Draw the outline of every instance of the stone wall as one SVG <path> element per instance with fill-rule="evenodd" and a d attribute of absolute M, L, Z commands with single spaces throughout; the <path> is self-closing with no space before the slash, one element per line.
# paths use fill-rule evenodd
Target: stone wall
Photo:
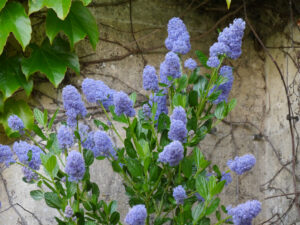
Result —
<path fill-rule="evenodd" d="M 257 199 L 263 202 L 263 210 L 253 224 L 296 224 L 300 219 L 294 206 L 289 207 L 293 201 L 294 195 L 282 196 L 266 199 L 269 196 L 276 196 L 285 193 L 294 193 L 291 162 L 292 152 L 289 125 L 286 119 L 287 111 L 286 95 L 278 72 L 274 64 L 264 52 L 256 48 L 257 42 L 248 26 L 246 31 L 243 46 L 243 55 L 237 60 L 231 62 L 235 69 L 234 73 L 235 79 L 231 97 L 237 98 L 238 104 L 226 121 L 218 126 L 216 132 L 208 135 L 199 147 L 204 151 L 206 156 L 222 169 L 226 169 L 227 159 L 250 152 L 256 156 L 257 164 L 252 171 L 240 177 L 234 176 L 233 183 L 225 189 L 224 198 L 224 205 L 230 204 L 235 205 L 250 199 Z M 112 88 L 118 90 L 122 90 L 128 93 L 137 92 L 139 102 L 145 99 L 146 93 L 142 88 L 142 71 L 145 64 L 150 64 L 155 66 L 157 70 L 167 51 L 163 46 L 166 35 L 166 25 L 169 19 L 175 16 L 183 16 L 185 22 L 192 38 L 192 50 L 185 58 L 191 57 L 195 58 L 194 51 L 200 49 L 207 54 L 210 45 L 217 39 L 216 29 L 210 30 L 226 11 L 205 13 L 176 0 L 153 1 L 141 0 L 132 1 L 131 20 L 129 1 L 107 1 L 115 4 L 106 4 L 99 0 L 95 2 L 91 9 L 97 20 L 100 32 L 100 41 L 95 52 L 86 40 L 76 45 L 76 50 L 80 57 L 82 64 L 81 76 L 76 76 L 70 73 L 58 90 L 43 80 L 36 81 L 36 89 L 30 101 L 32 105 L 48 109 L 52 114 L 61 103 L 61 88 L 65 85 L 71 83 L 79 87 L 84 77 L 89 77 L 102 80 Z M 9 168 L 1 168 L 0 178 L 0 198 L 2 205 L 0 216 L 0 224 L 6 225 L 25 224 L 32 225 L 41 224 L 46 225 L 55 224 L 53 217 L 57 213 L 46 206 L 43 201 L 34 201 L 29 196 L 29 191 L 35 188 L 22 182 L 22 172 L 18 166 L 14 165 Z M 92 178 L 101 186 L 101 196 L 107 200 L 117 199 L 119 203 L 119 209 L 123 219 L 128 209 L 127 201 L 119 176 L 113 173 L 108 161 L 98 161 L 92 168 Z M 296 48 L 269 48 L 270 52 L 278 63 L 289 86 L 295 116 L 299 114 L 298 94 L 299 72 L 291 58 L 295 59 Z M 291 34 L 294 40 L 300 42 L 300 32 L 294 26 L 291 32 L 291 27 L 288 23 L 283 31 L 267 35 L 264 41 L 268 47 L 290 46 L 291 42 L 284 34 Z M 230 12 L 236 11 L 235 14 L 218 23 L 216 28 L 223 28 L 236 16 L 244 16 L 242 10 L 235 11 L 233 8 Z M 102 118 L 101 110 L 89 104 L 92 115 Z M 64 117 L 61 110 L 58 118 Z M 294 131 L 299 130 L 297 122 Z M 282 219 L 278 219 L 280 215 L 285 215 Z M 295 133 L 297 142 L 299 135 Z M 141 48 L 143 53 L 139 55 Z"/>

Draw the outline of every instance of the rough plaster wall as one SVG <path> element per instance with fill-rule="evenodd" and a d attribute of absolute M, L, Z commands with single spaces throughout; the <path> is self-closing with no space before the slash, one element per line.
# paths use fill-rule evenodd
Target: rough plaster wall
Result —
<path fill-rule="evenodd" d="M 281 167 L 276 155 L 268 140 L 275 146 L 282 164 L 290 160 L 291 152 L 287 118 L 286 101 L 279 76 L 271 61 L 260 52 L 256 52 L 253 47 L 254 43 L 247 30 L 243 47 L 243 56 L 236 61 L 232 62 L 235 69 L 235 80 L 231 96 L 237 98 L 238 105 L 225 122 L 217 127 L 217 132 L 208 135 L 200 147 L 209 159 L 220 166 L 221 170 L 226 170 L 226 163 L 227 159 L 250 152 L 256 156 L 257 164 L 252 171 L 240 177 L 233 176 L 233 183 L 225 189 L 223 203 L 235 205 L 250 199 L 260 199 L 263 203 L 263 211 L 256 220 L 254 224 L 258 224 L 269 219 L 274 213 L 283 213 L 291 201 L 283 197 L 263 201 L 266 196 L 281 194 L 279 187 L 288 193 L 293 192 L 291 175 L 287 170 L 283 169 L 270 185 L 266 184 Z M 159 65 L 167 51 L 163 48 L 155 48 L 162 45 L 166 35 L 165 27 L 171 17 L 180 15 L 184 10 L 171 0 L 165 1 L 154 1 L 140 0 L 133 3 L 132 13 L 135 35 L 140 48 L 148 50 L 142 55 L 128 54 L 128 49 L 138 49 L 132 37 L 128 3 L 115 6 L 97 7 L 90 8 L 97 19 L 101 39 L 95 53 L 87 41 L 81 42 L 76 49 L 83 62 L 98 60 L 102 63 L 84 64 L 80 77 L 70 76 L 64 81 L 64 85 L 70 83 L 79 87 L 84 76 L 103 80 L 112 88 L 130 93 L 134 91 L 138 93 L 138 100 L 144 100 L 147 93 L 142 89 L 142 71 L 145 61 L 159 69 Z M 26 224 L 30 225 L 41 224 L 46 225 L 55 224 L 53 217 L 55 210 L 48 208 L 43 201 L 36 202 L 29 197 L 29 191 L 36 188 L 23 183 L 21 170 L 18 166 L 14 165 L 7 169 L 3 170 L 1 177 L 5 184 L 0 182 L 0 198 L 2 202 L 2 212 L 0 216 L 0 225 Z M 100 184 L 101 196 L 107 200 L 119 200 L 119 209 L 123 219 L 128 207 L 120 177 L 112 172 L 110 165 L 107 161 L 98 161 L 94 166 L 91 172 L 93 180 Z M 52 112 L 61 104 L 61 89 L 55 90 L 48 82 L 40 81 L 31 100 L 32 105 L 41 106 L 48 109 Z M 215 22 L 213 18 L 206 15 L 194 12 L 183 18 L 193 39 L 210 28 Z M 192 50 L 188 55 L 195 58 L 194 50 L 200 49 L 207 53 L 209 47 L 216 39 L 216 31 L 197 41 L 192 41 Z M 280 33 L 269 38 L 267 45 L 272 46 L 281 45 L 285 40 Z M 283 53 L 277 49 L 272 52 L 286 73 L 286 59 Z M 293 209 L 283 220 L 281 224 L 292 224 L 298 217 Z M 101 112 L 90 104 L 89 109 L 93 116 L 102 117 Z M 261 140 L 254 140 L 253 136 L 261 132 L 266 136 Z M 18 204 L 11 208 L 8 199 L 7 192 L 13 204 Z M 297 71 L 292 71 L 293 65 L 289 65 L 289 72 L 294 75 Z M 150 47 L 155 49 L 150 54 Z M 105 60 L 110 58 L 115 58 L 115 60 Z M 59 117 L 63 117 L 62 112 Z"/>

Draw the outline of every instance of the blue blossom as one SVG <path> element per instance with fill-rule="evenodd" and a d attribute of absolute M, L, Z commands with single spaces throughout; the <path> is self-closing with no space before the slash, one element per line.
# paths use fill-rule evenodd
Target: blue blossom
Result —
<path fill-rule="evenodd" d="M 158 104 L 157 105 L 157 108 L 155 116 L 155 120 L 158 120 L 159 116 L 159 115 L 163 113 L 168 114 L 167 101 L 167 97 L 165 92 L 162 93 L 165 95 L 157 95 L 155 92 L 154 97 L 151 93 L 149 103 L 152 108 L 154 103 Z"/>
<path fill-rule="evenodd" d="M 72 217 L 74 213 L 73 210 L 70 205 L 67 205 L 64 212 L 66 218 L 71 218 Z"/>
<path fill-rule="evenodd" d="M 199 193 L 195 193 L 195 195 L 198 201 L 200 202 L 204 202 L 205 200 Z"/>
<path fill-rule="evenodd" d="M 197 67 L 197 63 L 194 59 L 190 58 L 188 59 L 184 62 L 184 67 L 190 69 L 191 70 L 195 70 Z"/>
<path fill-rule="evenodd" d="M 94 152 L 94 156 L 96 157 L 101 156 L 110 157 L 110 155 L 114 155 L 115 150 L 114 150 L 112 142 L 109 136 L 103 131 L 96 131 L 94 134 L 94 142 L 95 144 L 93 149 L 91 150 Z"/>
<path fill-rule="evenodd" d="M 232 24 L 231 24 L 227 27 L 220 33 L 218 38 L 218 42 L 223 43 L 228 46 L 229 49 L 228 56 L 233 59 L 237 59 L 241 54 L 242 52 L 241 48 L 243 35 L 244 35 L 245 26 L 246 24 L 244 20 L 240 18 L 234 20 Z"/>
<path fill-rule="evenodd" d="M 237 156 L 233 159 L 235 160 L 228 160 L 227 165 L 230 169 L 239 175 L 241 175 L 246 172 L 252 169 L 254 166 L 256 162 L 256 161 L 255 157 L 251 154 L 246 154 L 246 155 L 239 157 Z"/>
<path fill-rule="evenodd" d="M 13 158 L 13 154 L 10 147 L 6 145 L 1 145 L 0 143 L 0 163 L 5 163 L 5 164 L 7 167 L 11 164 L 9 163 L 13 163 L 16 161 Z"/>
<path fill-rule="evenodd" d="M 20 142 L 15 142 L 13 145 L 13 150 L 16 154 L 20 162 L 27 165 L 33 169 L 38 170 L 40 167 L 41 163 L 40 154 L 42 154 L 43 153 L 41 149 L 38 147 L 34 145 L 31 145 L 24 141 L 18 141 Z M 29 162 L 29 155 L 28 157 L 30 150 L 31 152 L 31 159 Z"/>
<path fill-rule="evenodd" d="M 129 225 L 144 225 L 147 217 L 147 211 L 145 207 L 145 205 L 140 204 L 138 205 L 133 206 L 127 214 L 125 218 L 125 222 Z"/>
<path fill-rule="evenodd" d="M 216 56 L 216 57 L 220 55 L 226 54 L 226 56 L 229 52 L 229 47 L 225 44 L 221 42 L 217 42 L 215 43 L 211 46 L 209 52 L 210 50 L 210 57 Z"/>
<path fill-rule="evenodd" d="M 24 177 L 27 182 L 32 182 L 30 181 L 37 180 L 38 178 L 38 174 L 37 174 L 31 170 L 31 169 L 27 167 L 23 167 L 22 170 Z"/>
<path fill-rule="evenodd" d="M 222 66 L 220 69 L 220 76 L 222 76 L 227 80 L 222 84 L 217 87 L 219 88 L 214 87 L 210 90 L 209 95 L 214 91 L 217 90 L 215 91 L 221 90 L 221 93 L 216 100 L 213 101 L 214 104 L 217 104 L 223 101 L 225 101 L 227 102 L 228 97 L 232 88 L 234 78 L 233 75 L 232 67 L 228 66 Z"/>
<path fill-rule="evenodd" d="M 175 18 L 170 19 L 168 23 L 168 36 L 166 40 L 165 41 L 166 48 L 171 51 L 182 54 L 186 54 L 190 51 L 191 47 L 190 42 L 190 38 L 189 34 L 185 25 L 181 19 L 177 17 L 173 17 Z"/>
<path fill-rule="evenodd" d="M 170 131 L 169 129 L 168 135 L 169 139 L 174 141 L 176 140 L 181 142 L 185 142 L 186 140 L 187 135 L 188 131 L 187 132 L 186 124 L 180 120 L 171 120 Z"/>
<path fill-rule="evenodd" d="M 168 78 L 169 76 L 173 78 L 174 79 L 179 78 L 181 75 L 180 64 L 180 60 L 178 56 L 178 55 L 173 52 L 168 52 L 165 57 L 165 60 L 161 63 L 160 68 L 160 78 L 162 83 L 169 85 L 171 85 L 171 83 Z"/>
<path fill-rule="evenodd" d="M 158 77 L 157 77 L 155 68 L 152 66 L 148 65 L 144 68 L 143 73 L 143 88 L 146 90 L 150 90 L 156 92 L 157 92 L 159 88 L 158 83 Z"/>
<path fill-rule="evenodd" d="M 83 116 L 84 117 L 87 113 L 86 109 L 83 102 L 81 98 L 81 96 L 77 89 L 73 86 L 72 85 L 68 85 L 63 88 L 62 95 L 64 107 L 65 111 L 66 109 L 66 114 L 68 118 L 67 121 L 68 125 L 72 127 L 75 127 L 76 125 L 77 119 L 79 115 Z"/>
<path fill-rule="evenodd" d="M 252 224 L 252 220 L 260 213 L 261 209 L 261 202 L 260 202 L 256 200 L 250 200 L 233 208 L 230 206 L 227 207 L 228 214 L 232 216 L 233 222 L 236 225 L 250 225 Z"/>
<path fill-rule="evenodd" d="M 81 143 L 82 143 L 87 139 L 90 128 L 89 126 L 82 123 L 79 123 L 78 127 L 78 131 L 80 136 Z"/>
<path fill-rule="evenodd" d="M 143 114 L 145 119 L 148 120 L 151 118 L 152 113 L 151 106 L 150 108 L 149 104 L 144 104 L 143 107 L 142 111 L 143 109 Z"/>
<path fill-rule="evenodd" d="M 188 198 L 187 197 L 185 189 L 180 185 L 176 187 L 173 190 L 173 196 L 175 199 L 177 204 L 182 204 L 184 203 L 184 199 Z"/>
<path fill-rule="evenodd" d="M 9 115 L 8 121 L 8 125 L 11 129 L 15 131 L 19 131 L 22 135 L 24 133 L 23 128 L 24 130 L 24 124 L 22 120 L 16 115 L 11 115 L 10 117 Z"/>
<path fill-rule="evenodd" d="M 225 180 L 226 181 L 225 184 L 226 185 L 230 184 L 232 182 L 232 178 L 230 173 L 228 172 L 229 173 L 223 172 L 222 171 L 222 176 L 221 181 Z"/>
<path fill-rule="evenodd" d="M 57 135 L 58 143 L 60 148 L 62 149 L 66 149 L 72 147 L 74 143 L 74 139 L 73 136 L 72 131 L 68 126 L 62 125 L 58 130 Z"/>
<path fill-rule="evenodd" d="M 93 151 L 95 145 L 94 140 L 94 133 L 96 132 L 92 131 L 88 133 L 86 139 L 82 140 L 82 144 L 83 148 Z"/>
<path fill-rule="evenodd" d="M 65 171 L 69 176 L 69 181 L 73 182 L 73 181 L 77 182 L 82 179 L 85 173 L 85 163 L 83 158 L 81 154 L 78 152 L 74 150 L 70 152 L 66 160 L 67 161 L 66 164 Z"/>
<path fill-rule="evenodd" d="M 101 102 L 107 111 L 109 108 L 109 106 L 113 105 L 113 95 L 115 91 L 111 89 L 103 82 L 99 80 L 89 79 L 91 78 L 87 78 L 83 80 L 82 84 L 82 88 L 83 92 L 85 95 L 88 102 L 93 103 L 97 103 Z"/>
<path fill-rule="evenodd" d="M 219 66 L 220 62 L 217 56 L 212 56 L 208 58 L 207 62 L 207 66 L 211 67 L 212 68 L 217 68 Z"/>
<path fill-rule="evenodd" d="M 170 118 L 171 118 L 171 122 L 173 120 L 179 120 L 183 122 L 185 125 L 187 122 L 187 118 L 185 110 L 180 106 L 176 106 L 178 107 L 175 107 L 172 114 Z"/>
<path fill-rule="evenodd" d="M 133 107 L 133 103 L 132 101 L 127 94 L 122 91 L 115 93 L 113 98 L 115 109 L 115 113 L 119 116 L 121 116 L 123 114 L 129 117 L 131 117 L 135 116 L 135 111 Z"/>
<path fill-rule="evenodd" d="M 184 150 L 182 145 L 181 142 L 177 141 L 174 141 L 172 142 L 163 148 L 165 149 L 160 153 L 159 152 L 159 157 L 158 161 L 164 163 L 169 163 L 170 166 L 174 166 L 178 165 L 183 158 L 184 156 L 183 157 Z"/>

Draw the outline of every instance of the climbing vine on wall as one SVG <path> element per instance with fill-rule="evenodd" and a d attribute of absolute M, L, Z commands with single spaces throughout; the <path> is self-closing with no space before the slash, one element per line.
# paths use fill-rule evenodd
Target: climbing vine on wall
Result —
<path fill-rule="evenodd" d="M 71 1 L 73 0 L 40 0 L 14 1 L 0 0 L 0 105 L 0 122 L 9 136 L 16 136 L 17 134 L 11 131 L 6 122 L 7 119 L 10 114 L 15 114 L 21 117 L 25 123 L 25 127 L 29 128 L 33 126 L 33 119 L 32 112 L 26 101 L 17 99 L 15 95 L 19 91 L 23 89 L 28 98 L 32 92 L 34 84 L 32 76 L 37 73 L 43 74 L 56 88 L 64 78 L 68 68 L 79 74 L 80 68 L 78 57 L 74 50 L 74 45 L 87 36 L 93 48 L 95 49 L 98 41 L 99 32 L 95 19 L 89 10 L 86 6 L 91 3 L 91 0 Z M 36 31 L 33 22 L 36 16 L 46 21 L 46 30 L 42 35 L 43 39 L 42 44 L 36 43 L 32 38 L 32 34 Z"/>

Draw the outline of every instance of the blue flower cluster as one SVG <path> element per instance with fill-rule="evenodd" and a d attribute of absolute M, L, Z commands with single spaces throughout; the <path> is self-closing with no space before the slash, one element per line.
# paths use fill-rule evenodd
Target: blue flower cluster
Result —
<path fill-rule="evenodd" d="M 110 157 L 111 155 L 114 156 L 116 155 L 112 142 L 109 136 L 103 131 L 97 131 L 95 132 L 94 133 L 94 146 L 91 150 L 94 152 L 94 156 L 96 157 L 101 156 Z"/>
<path fill-rule="evenodd" d="M 184 62 L 184 67 L 189 69 L 190 70 L 195 70 L 197 67 L 197 63 L 194 59 L 190 58 L 188 59 Z"/>
<path fill-rule="evenodd" d="M 155 120 L 158 120 L 159 116 L 159 115 L 163 113 L 168 114 L 167 99 L 167 97 L 166 92 L 162 92 L 163 95 L 159 95 L 155 93 L 154 96 L 151 93 L 149 103 L 152 108 L 154 103 L 158 104 L 157 105 L 157 108 L 155 116 Z M 149 117 L 151 117 L 151 115 L 152 114 L 147 114 L 150 115 Z M 149 112 L 151 113 L 151 111 Z"/>
<path fill-rule="evenodd" d="M 232 24 L 231 23 L 229 27 L 227 27 L 220 33 L 218 38 L 218 42 L 214 43 L 210 48 L 210 57 L 207 62 L 207 65 L 213 68 L 215 68 L 219 66 L 220 62 L 218 58 L 218 56 L 226 54 L 225 55 L 232 59 L 236 59 L 240 56 L 242 52 L 241 48 L 243 35 L 244 35 L 245 26 L 245 22 L 240 18 L 234 20 Z"/>
<path fill-rule="evenodd" d="M 187 133 L 188 133 L 186 126 L 187 125 L 180 120 L 171 120 L 170 130 L 169 130 L 168 134 L 168 138 L 171 140 L 175 141 L 186 142 Z"/>
<path fill-rule="evenodd" d="M 103 82 L 99 80 L 89 79 L 91 78 L 87 78 L 83 80 L 82 85 L 82 90 L 88 102 L 93 103 L 99 103 L 101 102 L 107 111 L 109 108 L 109 106 L 113 105 L 113 96 L 115 92 L 115 90 L 111 89 Z"/>
<path fill-rule="evenodd" d="M 164 149 L 160 154 L 159 152 L 159 157 L 158 161 L 162 162 L 163 163 L 169 163 L 170 166 L 174 166 L 178 165 L 183 158 L 184 157 L 183 152 L 184 154 L 184 149 L 181 143 L 182 142 L 176 141 L 171 142 L 171 143 L 164 147 Z"/>
<path fill-rule="evenodd" d="M 186 192 L 184 188 L 180 185 L 176 187 L 173 190 L 173 196 L 176 201 L 177 204 L 183 204 L 185 199 L 187 198 Z"/>
<path fill-rule="evenodd" d="M 179 120 L 183 122 L 185 125 L 187 122 L 187 118 L 185 110 L 180 106 L 176 106 L 178 107 L 175 107 L 170 118 L 172 119 L 170 120 Z"/>
<path fill-rule="evenodd" d="M 158 81 L 158 77 L 157 77 L 155 68 L 153 66 L 147 65 L 145 67 L 143 71 L 143 88 L 146 90 L 150 90 L 154 92 L 157 92 L 159 90 Z"/>
<path fill-rule="evenodd" d="M 70 205 L 67 205 L 65 209 L 65 212 L 64 213 L 66 218 L 71 218 L 72 217 L 74 213 L 73 210 Z"/>
<path fill-rule="evenodd" d="M 62 149 L 66 149 L 72 147 L 74 143 L 74 139 L 73 136 L 72 131 L 68 126 L 62 125 L 58 130 L 57 135 L 58 143 L 60 148 Z"/>
<path fill-rule="evenodd" d="M 132 101 L 127 94 L 122 91 L 118 92 L 115 92 L 114 97 L 113 95 L 113 100 L 115 108 L 115 113 L 119 116 L 121 116 L 123 114 L 129 117 L 134 117 L 135 115 L 135 111 L 133 107 L 133 103 Z"/>
<path fill-rule="evenodd" d="M 67 118 L 67 122 L 70 127 L 75 127 L 76 125 L 77 120 L 80 115 L 84 117 L 87 113 L 86 109 L 83 102 L 81 98 L 81 96 L 77 89 L 74 86 L 70 85 L 66 85 L 68 86 L 64 87 L 62 93 L 64 108 L 66 111 Z"/>
<path fill-rule="evenodd" d="M 38 147 L 34 145 L 31 145 L 24 141 L 18 141 L 20 142 L 15 142 L 13 145 L 13 150 L 17 156 L 20 162 L 26 165 L 35 170 L 39 170 L 41 164 L 41 160 L 40 155 L 43 154 L 42 150 Z M 23 168 L 24 175 L 27 181 L 31 181 L 32 179 L 37 177 L 35 173 L 33 171 L 26 167 Z M 29 157 L 31 154 L 31 160 Z"/>
<path fill-rule="evenodd" d="M 231 183 L 232 182 L 232 178 L 230 173 L 228 172 L 229 173 L 223 172 L 222 171 L 222 176 L 221 181 L 224 181 L 225 179 L 225 185 L 227 185 Z"/>
<path fill-rule="evenodd" d="M 82 179 L 85 173 L 85 163 L 83 158 L 81 154 L 78 152 L 74 150 L 70 152 L 66 160 L 65 172 L 69 175 L 69 181 L 73 182 L 73 181 L 77 182 Z"/>
<path fill-rule="evenodd" d="M 254 166 L 256 162 L 256 161 L 255 157 L 251 154 L 247 154 L 245 155 L 240 157 L 236 156 L 234 159 L 235 160 L 228 160 L 227 165 L 230 169 L 236 173 L 236 174 L 241 175 L 246 172 L 252 169 Z"/>
<path fill-rule="evenodd" d="M 173 52 L 168 52 L 165 57 L 165 60 L 161 63 L 160 68 L 160 75 L 161 83 L 163 83 L 169 86 L 171 85 L 171 81 L 167 78 L 170 77 L 173 79 L 178 78 L 181 76 L 180 64 L 180 60 L 178 56 L 178 55 Z"/>
<path fill-rule="evenodd" d="M 168 133 L 168 135 L 169 139 L 174 141 L 176 140 L 181 142 L 185 142 L 186 140 L 187 134 L 188 132 L 186 126 L 187 120 L 185 111 L 182 107 L 178 106 L 180 107 L 175 107 L 175 108 L 171 116 L 171 122 L 170 129 Z"/>
<path fill-rule="evenodd" d="M 175 17 L 171 19 L 170 18 L 168 25 L 168 36 L 166 40 L 165 39 L 165 44 L 167 49 L 176 53 L 182 54 L 186 54 L 190 51 L 191 47 L 190 42 L 190 37 L 186 27 L 182 20 L 179 18 Z"/>
<path fill-rule="evenodd" d="M 228 66 L 222 66 L 220 69 L 220 76 L 222 76 L 225 80 L 226 81 L 217 87 L 214 87 L 210 90 L 209 95 L 214 91 L 218 91 L 221 90 L 221 93 L 216 100 L 213 101 L 214 104 L 217 104 L 223 101 L 227 101 L 229 94 L 232 88 L 234 78 L 233 76 L 233 72 L 232 67 Z"/>
<path fill-rule="evenodd" d="M 10 147 L 6 145 L 1 145 L 0 143 L 0 163 L 5 163 L 5 164 L 7 167 L 11 164 L 9 163 L 13 163 L 16 161 L 13 158 L 13 154 Z"/>
<path fill-rule="evenodd" d="M 136 206 L 132 207 L 128 213 L 125 218 L 125 222 L 129 225 L 144 225 L 147 217 L 147 211 L 145 207 L 145 205 L 140 204 L 138 205 L 134 205 Z"/>
<path fill-rule="evenodd" d="M 232 208 L 231 206 L 227 207 L 228 214 L 232 216 L 233 220 L 233 223 L 236 225 L 250 225 L 252 224 L 252 220 L 260 213 L 261 209 L 261 204 L 259 201 L 255 200 L 251 200 Z"/>
<path fill-rule="evenodd" d="M 16 115 L 11 115 L 10 117 L 9 115 L 8 121 L 8 125 L 12 130 L 20 132 L 22 135 L 24 131 L 24 124 L 22 120 Z"/>

